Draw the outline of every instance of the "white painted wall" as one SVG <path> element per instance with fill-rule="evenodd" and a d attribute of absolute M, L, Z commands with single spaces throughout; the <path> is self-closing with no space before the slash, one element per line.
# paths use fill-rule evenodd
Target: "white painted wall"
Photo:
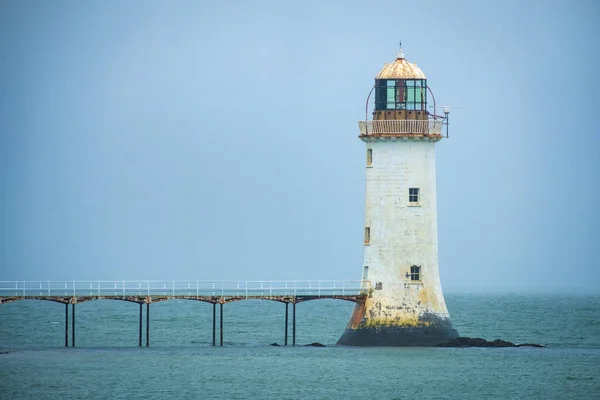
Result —
<path fill-rule="evenodd" d="M 375 290 L 366 305 L 365 317 L 370 320 L 366 324 L 401 325 L 413 326 L 418 323 L 420 314 L 430 313 L 449 318 L 439 279 L 437 229 L 435 153 L 435 141 L 440 139 L 428 138 L 366 138 L 366 147 L 372 149 L 372 165 L 366 168 L 366 186 L 365 227 L 370 227 L 370 243 L 364 246 L 364 266 L 368 266 L 368 277 L 374 288 L 377 282 L 382 282 L 382 290 Z M 409 206 L 409 190 L 412 186 L 420 189 L 419 206 Z M 421 283 L 412 283 L 410 276 L 410 265 L 421 265 Z"/>

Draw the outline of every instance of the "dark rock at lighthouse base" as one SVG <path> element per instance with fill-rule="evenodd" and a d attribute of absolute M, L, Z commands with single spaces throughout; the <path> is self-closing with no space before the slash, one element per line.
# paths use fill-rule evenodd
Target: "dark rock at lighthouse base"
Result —
<path fill-rule="evenodd" d="M 524 344 L 517 344 L 499 339 L 492 341 L 487 341 L 486 339 L 478 338 L 461 337 L 457 337 L 435 345 L 434 347 L 502 347 L 546 347 L 539 344 L 528 343 Z"/>
<path fill-rule="evenodd" d="M 402 346 L 413 347 L 430 347 L 454 338 L 459 337 L 458 333 L 452 326 L 449 320 L 438 320 L 427 326 L 417 326 L 413 327 L 407 326 L 362 327 L 355 329 L 347 328 L 342 335 L 337 344 L 345 346 L 389 346 L 398 347 Z"/>

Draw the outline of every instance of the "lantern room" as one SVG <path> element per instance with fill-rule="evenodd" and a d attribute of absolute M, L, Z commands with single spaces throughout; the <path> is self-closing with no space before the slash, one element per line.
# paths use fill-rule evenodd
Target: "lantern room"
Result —
<path fill-rule="evenodd" d="M 427 105 L 427 81 L 424 74 L 417 65 L 409 62 L 404 58 L 404 54 L 400 51 L 395 61 L 391 63 L 386 64 L 377 75 L 375 79 L 375 102 L 373 112 L 373 120 L 428 120 Z"/>

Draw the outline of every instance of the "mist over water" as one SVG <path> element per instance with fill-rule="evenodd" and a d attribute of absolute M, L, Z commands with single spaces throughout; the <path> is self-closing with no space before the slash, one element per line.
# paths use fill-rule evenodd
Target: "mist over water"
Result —
<path fill-rule="evenodd" d="M 0 348 L 10 353 L 0 355 L 0 394 L 6 399 L 52 399 L 61 397 L 95 399 L 134 399 L 165 397 L 215 399 L 281 398 L 357 399 L 375 395 L 389 399 L 410 397 L 475 399 L 486 398 L 597 398 L 600 393 L 600 296 L 512 295 L 446 295 L 453 322 L 461 335 L 546 344 L 546 348 L 463 349 L 441 348 L 358 348 L 334 346 L 348 321 L 353 303 L 329 300 L 311 301 L 297 305 L 297 347 L 271 347 L 269 343 L 283 344 L 285 306 L 279 303 L 253 300 L 224 305 L 224 347 L 212 347 L 212 305 L 192 301 L 174 300 L 151 304 L 150 347 L 138 348 L 138 305 L 119 301 L 92 301 L 76 305 L 76 348 L 64 348 L 64 305 L 49 302 L 23 301 L 0 305 Z M 317 348 L 301 346 L 313 342 L 321 342 L 329 347 Z M 291 307 L 289 340 L 291 344 Z"/>

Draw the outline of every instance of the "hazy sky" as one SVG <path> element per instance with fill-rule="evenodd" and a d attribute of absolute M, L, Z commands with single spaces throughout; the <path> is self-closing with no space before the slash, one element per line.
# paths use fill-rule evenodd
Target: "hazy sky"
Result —
<path fill-rule="evenodd" d="M 358 138 L 357 121 L 364 119 L 365 100 L 380 67 L 394 59 L 401 39 L 407 58 L 422 68 L 439 104 L 461 106 L 451 112 L 450 138 L 437 145 L 438 212 L 441 278 L 445 291 L 523 291 L 600 292 L 599 110 L 600 6 L 594 1 L 205 1 L 4 1 L 0 5 L 0 280 L 173 279 L 178 280 L 359 279 L 362 273 L 365 145 Z"/>

